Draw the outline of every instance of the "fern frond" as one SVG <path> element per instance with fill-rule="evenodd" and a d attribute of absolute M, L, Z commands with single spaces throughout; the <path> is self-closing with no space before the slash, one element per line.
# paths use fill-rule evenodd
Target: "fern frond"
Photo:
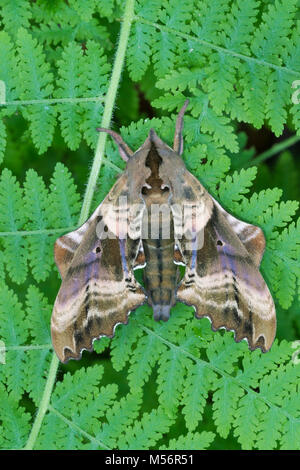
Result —
<path fill-rule="evenodd" d="M 0 80 L 2 81 L 5 88 L 1 91 L 6 94 L 2 98 L 5 102 L 9 102 L 13 101 L 16 97 L 16 88 L 17 84 L 16 77 L 16 61 L 13 49 L 13 45 L 7 32 L 1 31 L 0 34 L 0 61 L 2 65 L 0 72 Z M 6 126 L 4 122 L 4 117 L 12 114 L 15 110 L 14 106 L 9 107 L 7 106 L 2 108 L 0 112 L 0 163 L 2 163 L 6 146 Z M 8 71 L 12 71 L 13 69 L 14 73 L 12 74 Z"/>
<path fill-rule="evenodd" d="M 296 8 L 297 2 L 294 0 L 289 0 L 286 2 L 276 0 L 274 5 L 270 4 L 267 12 L 263 13 L 263 22 L 260 28 L 257 29 L 254 36 L 254 40 L 251 47 L 254 54 L 259 58 L 267 61 L 280 63 L 278 56 L 281 57 L 284 55 L 284 45 L 282 42 L 289 33 L 292 25 L 294 15 L 296 12 Z"/>
<path fill-rule="evenodd" d="M 50 2 L 45 4 L 42 0 L 37 0 L 32 6 L 32 15 L 38 24 L 47 21 L 52 20 L 60 24 L 65 24 L 66 21 L 75 21 L 75 18 L 79 15 L 67 4 L 58 0 L 54 0 Z"/>
<path fill-rule="evenodd" d="M 111 353 L 111 359 L 113 366 L 116 371 L 121 371 L 129 360 L 132 353 L 132 348 L 142 334 L 142 332 L 138 327 L 137 329 L 134 322 L 129 322 L 129 325 L 121 325 L 117 328 L 115 337 L 112 342 Z M 143 365 L 146 366 L 145 361 L 143 361 Z M 142 351 L 145 352 L 145 350 Z"/>
<path fill-rule="evenodd" d="M 154 446 L 164 433 L 166 433 L 173 421 L 165 414 L 163 410 L 159 408 L 149 413 L 144 413 L 142 419 L 134 424 L 131 428 L 128 428 L 126 434 L 119 439 L 119 448 L 123 450 L 133 450 L 148 449 Z"/>
<path fill-rule="evenodd" d="M 214 194 L 216 191 L 216 187 L 230 169 L 230 159 L 226 155 L 224 149 L 209 136 L 207 135 L 202 135 L 200 139 L 201 144 L 189 148 L 185 158 L 188 167 L 200 180 L 203 185 L 207 188 L 210 193 Z M 199 164 L 199 162 L 204 164 Z"/>
<path fill-rule="evenodd" d="M 274 239 L 270 242 L 265 255 L 262 266 L 266 272 L 272 283 L 277 296 L 281 304 L 284 308 L 288 308 L 292 303 L 297 288 L 299 296 L 299 282 L 298 282 L 300 271 L 299 257 L 300 249 L 299 237 L 300 233 L 300 224 L 298 219 L 297 226 L 293 223 L 280 234 L 278 232 L 274 232 Z"/>
<path fill-rule="evenodd" d="M 259 389 L 263 376 L 271 370 L 278 370 L 278 364 L 281 364 L 280 373 L 285 381 L 290 375 L 290 368 L 295 367 L 295 374 L 299 373 L 299 366 L 290 365 L 291 355 L 291 349 L 289 344 L 284 342 L 279 346 L 274 345 L 269 355 L 264 355 L 260 352 L 251 353 L 246 351 L 245 343 L 238 345 L 232 342 L 231 334 L 227 333 L 223 336 L 218 334 L 208 345 L 209 362 L 197 359 L 194 355 L 188 355 L 197 364 L 201 364 L 210 370 L 210 378 L 211 384 L 209 389 L 214 391 L 213 397 L 214 405 L 214 417 L 218 431 L 222 437 L 226 437 L 231 428 L 235 427 L 235 433 L 243 448 L 252 448 L 256 446 L 257 432 L 258 423 L 263 423 L 262 418 L 268 410 L 275 415 L 278 405 L 280 414 L 285 414 L 288 423 L 299 423 L 299 413 L 295 409 L 292 413 L 280 405 L 278 401 L 271 397 L 266 397 Z M 286 386 L 295 400 L 297 393 L 293 383 Z M 243 364 L 243 371 L 239 369 L 236 375 L 236 370 L 240 357 L 244 357 Z M 196 422 L 190 423 L 190 418 L 187 425 L 195 428 Z M 186 388 L 183 396 L 188 396 L 190 390 Z M 182 354 L 189 354 L 180 347 L 178 347 Z M 257 355 L 262 362 L 258 368 Z M 263 428 L 263 433 L 267 433 L 269 428 Z M 279 437 L 282 443 L 282 432 Z M 184 407 L 185 416 L 188 416 Z M 171 348 L 175 347 L 169 343 Z M 201 410 L 198 416 L 201 417 Z M 247 424 L 249 429 L 247 434 Z M 277 442 L 273 445 L 277 447 Z M 227 348 L 223 349 L 226 344 Z M 230 395 L 226 394 L 230 391 Z"/>
<path fill-rule="evenodd" d="M 32 349 L 28 348 L 27 355 L 27 365 L 26 369 L 27 385 L 27 389 L 31 397 L 37 406 L 41 399 L 41 395 L 45 385 L 51 357 L 51 347 L 50 320 L 52 308 L 43 294 L 35 286 L 31 285 L 28 289 L 26 299 L 26 312 L 27 326 L 31 342 L 35 345 L 42 345 L 39 349 Z"/>
<path fill-rule="evenodd" d="M 162 78 L 159 79 L 156 86 L 160 89 L 167 90 L 174 92 L 182 92 L 188 88 L 195 89 L 202 81 L 205 77 L 205 72 L 199 67 L 194 66 L 193 68 L 181 67 L 177 70 L 174 70 L 172 74 L 167 74 Z"/>
<path fill-rule="evenodd" d="M 120 401 L 114 403 L 112 407 L 107 410 L 106 418 L 107 422 L 103 423 L 101 429 L 95 433 L 95 438 L 107 444 L 110 448 L 114 448 L 119 440 L 123 439 L 127 432 L 128 428 L 138 416 L 142 398 L 140 393 L 136 394 L 129 394 L 121 399 Z M 92 442 L 89 448 L 95 448 Z"/>
<path fill-rule="evenodd" d="M 188 23 L 191 18 L 194 7 L 193 0 L 183 0 L 179 2 L 176 0 L 170 0 L 164 3 L 157 13 L 160 24 L 166 27 L 162 29 L 160 34 L 156 35 L 156 40 L 153 41 L 153 60 L 155 73 L 158 78 L 163 77 L 168 73 L 170 69 L 174 68 L 176 57 L 177 48 L 181 46 L 181 41 L 176 38 L 173 34 L 168 31 L 168 27 L 182 32 L 186 32 L 190 30 L 190 26 Z"/>
<path fill-rule="evenodd" d="M 53 76 L 49 69 L 50 67 L 45 58 L 42 47 L 25 29 L 20 29 L 17 36 L 18 54 L 18 72 L 19 76 L 18 81 L 18 94 L 22 100 L 30 100 L 34 96 L 36 100 L 42 100 L 50 97 L 53 92 Z M 37 148 L 39 153 L 45 152 L 50 145 L 52 141 L 56 120 L 56 110 L 54 107 L 40 104 L 33 104 L 28 107 L 22 108 L 24 117 L 29 120 L 32 139 Z"/>
<path fill-rule="evenodd" d="M 64 165 L 58 162 L 55 167 L 53 175 L 51 179 L 50 192 L 48 201 L 50 209 L 48 212 L 53 227 L 73 227 L 76 223 L 80 206 L 79 197 L 76 186 L 70 173 Z"/>
<path fill-rule="evenodd" d="M 199 9 L 197 12 L 197 21 L 192 22 L 192 30 L 198 38 L 206 40 L 208 42 L 213 42 L 216 37 L 216 33 L 220 30 L 220 25 L 229 9 L 229 2 L 226 0 L 222 0 L 220 1 L 216 0 L 210 1 L 206 0 L 199 4 Z"/>
<path fill-rule="evenodd" d="M 57 235 L 51 234 L 51 229 L 71 227 L 75 227 L 79 208 L 79 195 L 68 171 L 62 164 L 57 164 L 52 177 L 49 194 L 41 177 L 32 169 L 27 172 L 23 189 L 9 170 L 4 169 L 0 178 L 0 206 L 1 210 L 0 221 L 0 230 L 4 235 L 1 240 L 1 244 L 6 260 L 6 268 L 12 280 L 17 283 L 23 283 L 27 276 L 27 266 L 28 260 L 33 275 L 37 281 L 46 280 L 53 266 L 52 254 L 54 241 Z M 23 236 L 27 233 L 32 233 L 31 237 Z"/>
<path fill-rule="evenodd" d="M 99 388 L 99 384 L 104 372 L 102 365 L 91 367 L 86 370 L 84 368 L 79 370 L 72 375 L 69 373 L 65 374 L 63 382 L 57 384 L 56 391 L 53 395 L 51 403 L 51 413 L 47 418 L 41 431 L 41 438 L 38 444 L 43 448 L 43 442 L 48 440 L 50 434 L 55 442 L 57 448 L 71 448 L 78 447 L 81 443 L 79 430 L 82 426 L 86 434 L 87 430 L 93 432 L 97 423 L 97 418 L 101 417 L 116 398 L 117 386 L 114 384 Z M 73 432 L 66 434 L 66 420 L 74 424 Z M 64 420 L 58 418 L 59 414 L 66 419 Z"/>
<path fill-rule="evenodd" d="M 29 25 L 29 21 L 31 18 L 31 10 L 29 2 L 26 0 L 18 0 L 14 1 L 10 0 L 3 0 L 0 11 L 0 15 L 6 31 L 11 35 L 14 36 L 20 27 L 27 28 Z"/>
<path fill-rule="evenodd" d="M 82 1 L 78 0 L 70 0 L 69 4 L 78 14 L 81 20 L 85 21 L 89 21 L 91 18 L 95 10 L 97 1 L 93 0 Z"/>
<path fill-rule="evenodd" d="M 0 382 L 6 386 L 11 398 L 17 402 L 25 389 L 26 385 L 25 374 L 25 363 L 26 357 L 23 350 L 19 347 L 27 343 L 28 333 L 27 324 L 25 327 L 25 313 L 19 300 L 14 292 L 5 285 L 1 284 L 0 289 L 0 305 L 1 331 L 0 336 L 6 349 L 5 354 L 5 364 L 1 364 L 0 375 Z"/>
<path fill-rule="evenodd" d="M 245 170 L 243 169 L 239 172 L 234 172 L 232 176 L 229 175 L 220 183 L 219 194 L 220 199 L 224 205 L 228 207 L 233 203 L 241 200 L 244 194 L 248 193 L 255 177 L 257 173 L 257 167 L 252 167 Z"/>
<path fill-rule="evenodd" d="M 51 228 L 51 222 L 48 216 L 48 192 L 41 177 L 39 177 L 33 169 L 27 171 L 24 187 L 24 208 L 29 216 L 29 220 L 26 225 L 27 230 L 36 230 L 41 231 Z M 28 243 L 29 252 L 28 256 L 32 271 L 33 274 L 37 281 L 44 280 L 47 276 L 51 267 L 52 267 L 51 257 L 53 250 L 54 237 L 52 236 L 49 241 L 49 235 L 41 233 L 39 236 L 29 238 Z"/>
<path fill-rule="evenodd" d="M 183 391 L 181 403 L 183 406 L 182 412 L 184 416 L 187 429 L 192 432 L 198 427 L 198 424 L 201 420 L 207 402 L 207 398 L 211 388 L 215 374 L 211 369 L 208 369 L 204 363 L 194 363 L 192 362 L 188 365 L 185 386 Z M 198 387 L 200 383 L 202 387 Z"/>
<path fill-rule="evenodd" d="M 235 210 L 237 211 L 237 215 L 240 216 L 245 213 L 251 222 L 256 220 L 258 224 L 262 223 L 264 219 L 264 214 L 280 200 L 282 195 L 282 190 L 278 188 L 271 189 L 263 190 L 258 193 L 254 193 L 250 198 L 242 198 L 235 206 Z"/>
<path fill-rule="evenodd" d="M 104 0 L 100 2 L 102 3 L 97 5 L 96 4 L 96 8 L 99 12 L 101 16 L 102 17 L 106 17 L 110 21 L 113 16 L 113 10 L 115 6 L 115 4 L 114 0 Z"/>
<path fill-rule="evenodd" d="M 131 78 L 136 81 L 142 78 L 150 62 L 150 56 L 152 52 L 153 40 L 153 30 L 151 26 L 146 25 L 135 22 L 132 29 L 132 33 L 129 40 L 128 57 L 128 67 Z M 136 7 L 136 14 L 151 21 L 156 19 L 160 4 L 159 0 L 152 1 L 150 5 L 146 0 L 138 0 Z"/>
<path fill-rule="evenodd" d="M 11 448 L 16 449 L 22 449 L 26 441 L 30 428 L 31 415 L 25 409 L 25 408 L 18 405 L 13 396 L 7 393 L 1 385 L 0 387 L 0 398 L 1 402 L 0 417 L 1 427 L 6 430 L 0 434 L 0 444 L 2 449 L 7 449 Z"/>
<path fill-rule="evenodd" d="M 103 99 L 98 102 L 83 103 L 82 123 L 81 127 L 84 136 L 88 144 L 95 149 L 98 135 L 96 131 L 96 127 L 100 127 L 101 123 L 101 118 L 103 110 L 103 106 L 102 102 L 106 93 L 110 70 L 110 66 L 104 53 L 103 49 L 99 51 L 99 45 L 94 41 L 87 41 L 86 48 L 86 52 L 83 58 L 84 69 L 81 73 L 84 75 L 87 86 L 85 88 L 84 93 L 86 97 L 98 97 Z"/>
<path fill-rule="evenodd" d="M 158 382 L 158 389 L 159 401 L 168 416 L 173 416 L 176 412 L 180 402 L 180 398 L 184 387 L 184 383 L 185 369 L 188 367 L 189 363 L 188 359 L 182 355 L 178 349 L 174 348 L 168 349 L 164 347 L 161 352 L 161 356 L 159 362 L 157 384 Z"/>
<path fill-rule="evenodd" d="M 168 446 L 161 446 L 159 450 L 203 450 L 208 448 L 214 439 L 215 435 L 211 432 L 204 431 L 201 433 L 189 433 L 184 436 L 180 436 L 176 439 L 171 439 L 168 444 Z M 170 459 L 171 461 L 171 456 Z"/>
<path fill-rule="evenodd" d="M 299 75 L 299 60 L 293 58 L 299 56 L 299 41 L 296 32 L 297 24 L 295 20 L 295 1 L 291 0 L 285 9 L 285 3 L 279 1 L 269 7 L 260 20 L 260 28 L 257 28 L 257 13 L 260 2 L 254 0 L 242 3 L 234 2 L 231 9 L 230 2 L 226 0 L 221 2 L 201 2 L 193 16 L 190 28 L 162 25 L 138 15 L 140 34 L 147 30 L 151 34 L 149 26 L 160 28 L 160 41 L 169 40 L 169 49 L 165 55 L 167 59 L 173 46 L 185 51 L 184 61 L 191 67 L 192 64 L 201 63 L 206 78 L 201 84 L 214 111 L 219 115 L 225 110 L 234 118 L 251 122 L 255 127 L 260 127 L 267 118 L 276 135 L 280 134 L 287 119 L 287 112 L 291 108 L 290 91 L 292 75 Z M 168 82 L 160 81 L 159 86 L 163 83 L 168 84 L 167 90 L 174 90 L 178 73 L 170 57 L 169 64 L 163 75 L 175 78 L 167 78 Z M 194 80 L 186 84 L 191 92 L 194 87 Z M 292 110 L 297 120 L 298 108 L 293 106 Z M 155 71 L 158 78 L 162 77 L 160 68 Z M 291 30 L 293 34 L 293 41 L 288 40 Z M 183 74 L 183 84 L 179 87 L 183 89 L 185 81 Z"/>
<path fill-rule="evenodd" d="M 14 52 L 13 44 L 7 32 L 1 30 L 0 35 L 0 58 L 2 66 L 0 72 L 0 80 L 4 81 L 5 87 L 5 96 L 6 102 L 10 102 L 16 99 L 17 93 L 16 94 L 17 80 L 17 61 Z M 11 109 L 7 108 L 2 110 L 2 113 L 7 114 L 11 114 L 16 109 L 12 107 Z"/>
<path fill-rule="evenodd" d="M 290 40 L 290 45 L 289 52 L 286 58 L 287 67 L 293 70 L 300 70 L 300 43 L 299 38 L 300 26 L 298 21 L 296 28 L 293 31 Z M 295 129 L 296 129 L 297 135 L 299 135 L 300 121 L 300 109 L 299 104 L 293 104 L 290 111 Z"/>
<path fill-rule="evenodd" d="M 55 91 L 55 96 L 58 98 L 68 97 L 69 98 L 79 98 L 83 96 L 84 89 L 82 71 L 84 70 L 83 59 L 83 52 L 81 47 L 74 42 L 70 42 L 64 49 L 62 53 L 62 58 L 58 63 L 58 70 L 59 78 L 57 81 L 57 87 Z M 82 109 L 73 102 L 58 104 L 59 119 L 61 124 L 61 132 L 68 146 L 73 150 L 77 149 L 81 140 L 81 128 L 80 126 Z"/>
<path fill-rule="evenodd" d="M 6 262 L 6 268 L 13 280 L 18 283 L 24 282 L 27 275 L 27 260 L 28 256 L 27 243 L 26 239 L 18 234 L 18 231 L 22 229 L 26 221 L 23 208 L 23 192 L 19 184 L 16 179 L 8 169 L 3 169 L 0 179 L 0 230 L 3 232 L 11 232 L 11 236 L 2 238 L 1 243 L 4 250 Z"/>
<path fill-rule="evenodd" d="M 248 54 L 256 19 L 258 2 L 253 0 L 241 3 L 234 3 L 232 8 L 222 20 L 224 27 L 222 32 L 217 31 L 218 44 L 226 50 L 234 51 L 239 53 Z M 233 57 L 223 51 L 219 51 L 214 53 L 210 56 L 209 63 L 205 70 L 207 78 L 206 85 L 213 109 L 218 113 L 224 111 L 229 98 L 234 91 L 235 76 L 240 65 L 240 61 L 237 57 Z"/>

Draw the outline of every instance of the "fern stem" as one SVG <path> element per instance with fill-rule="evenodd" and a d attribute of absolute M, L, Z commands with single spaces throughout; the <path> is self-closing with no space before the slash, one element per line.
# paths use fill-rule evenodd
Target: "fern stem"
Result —
<path fill-rule="evenodd" d="M 271 148 L 266 151 L 262 153 L 257 157 L 249 162 L 245 167 L 255 166 L 270 158 L 276 154 L 281 152 L 290 147 L 294 145 L 298 142 L 300 141 L 300 136 L 296 135 L 295 135 L 291 137 L 273 145 Z"/>
<path fill-rule="evenodd" d="M 6 102 L 0 103 L 0 107 L 13 106 L 37 105 L 49 105 L 63 103 L 69 103 L 73 104 L 85 102 L 104 102 L 104 96 L 100 96 L 96 97 L 87 97 L 75 98 L 71 97 L 67 98 L 43 99 L 23 100 L 17 100 Z"/>
<path fill-rule="evenodd" d="M 2 353 L 8 351 L 22 351 L 41 350 L 49 350 L 53 348 L 52 344 L 46 344 L 42 345 L 32 345 L 16 346 L 0 347 L 0 353 Z"/>
<path fill-rule="evenodd" d="M 101 127 L 109 127 L 110 123 L 123 67 L 128 40 L 132 22 L 134 17 L 134 8 L 135 0 L 127 0 L 125 5 L 123 22 L 121 28 L 120 36 L 111 78 L 105 101 L 104 110 L 101 123 Z M 53 355 L 47 380 L 41 401 L 34 423 L 25 448 L 27 450 L 33 449 L 45 415 L 49 408 L 51 395 L 54 385 L 59 362 L 57 357 L 54 353 Z M 79 226 L 87 219 L 101 166 L 103 160 L 106 140 L 106 133 L 100 133 L 93 163 L 88 182 L 87 187 L 79 220 Z"/>
<path fill-rule="evenodd" d="M 35 230 L 11 231 L 4 232 L 0 232 L 0 237 L 13 236 L 26 236 L 41 235 L 45 235 L 58 233 L 69 232 L 74 230 L 79 227 L 75 226 L 68 226 L 70 227 L 55 228 Z"/>
<path fill-rule="evenodd" d="M 300 72 L 296 70 L 283 66 L 277 65 L 273 63 L 260 59 L 236 52 L 233 50 L 218 46 L 202 39 L 192 35 L 175 29 L 162 24 L 153 22 L 146 19 L 138 15 L 134 15 L 134 20 L 143 24 L 145 24 L 159 30 L 159 31 L 168 33 L 173 34 L 184 39 L 193 41 L 201 44 L 207 47 L 220 53 L 230 55 L 238 58 L 246 62 L 250 62 L 276 70 L 285 72 L 295 76 L 300 76 Z"/>
<path fill-rule="evenodd" d="M 59 363 L 57 356 L 53 354 L 52 360 L 50 365 L 49 372 L 46 384 L 37 414 L 26 445 L 24 448 L 26 450 L 31 450 L 33 449 L 45 415 L 48 409 L 51 396 L 54 384 Z"/>
<path fill-rule="evenodd" d="M 114 64 L 110 83 L 106 97 L 105 102 L 104 110 L 101 123 L 101 127 L 108 128 L 110 125 L 117 92 L 125 59 L 125 55 L 131 27 L 134 17 L 134 6 L 135 0 L 127 0 L 125 7 L 124 14 L 117 51 Z M 94 159 L 88 182 L 80 217 L 80 225 L 87 219 L 96 185 L 103 159 L 107 134 L 102 132 L 99 135 Z"/>

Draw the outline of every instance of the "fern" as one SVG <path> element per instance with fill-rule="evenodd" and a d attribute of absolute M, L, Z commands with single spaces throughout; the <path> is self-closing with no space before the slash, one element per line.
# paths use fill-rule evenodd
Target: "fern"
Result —
<path fill-rule="evenodd" d="M 58 62 L 60 77 L 57 83 L 58 86 L 56 95 L 59 99 L 64 96 L 69 96 L 74 99 L 80 97 L 82 92 L 82 82 L 83 78 L 81 74 L 83 57 L 83 53 L 80 45 L 74 42 L 70 42 L 64 49 L 62 55 L 62 59 Z M 62 130 L 62 135 L 72 150 L 77 149 L 81 140 L 80 119 L 80 114 L 72 102 L 69 106 L 65 106 L 59 105 L 60 118 Z"/>
<path fill-rule="evenodd" d="M 52 75 L 49 71 L 49 65 L 45 60 L 41 45 L 38 45 L 36 40 L 32 39 L 30 33 L 23 29 L 18 30 L 17 42 L 19 53 L 18 74 L 19 72 L 18 93 L 22 100 L 28 99 L 33 95 L 37 101 L 48 98 L 53 93 Z M 42 106 L 34 103 L 32 106 L 24 108 L 23 113 L 30 123 L 30 128 L 32 139 L 40 153 L 44 152 L 51 143 L 55 122 L 56 113 L 54 109 L 48 106 Z"/>
<path fill-rule="evenodd" d="M 299 339 L 300 259 L 299 185 L 300 167 L 289 148 L 299 140 L 300 106 L 291 102 L 292 82 L 300 77 L 299 11 L 296 0 L 259 1 L 202 0 L 196 4 L 192 0 L 81 1 L 2 0 L 0 8 L 0 79 L 5 85 L 5 103 L 0 104 L 0 397 L 0 446 L 4 449 L 196 449 L 299 449 L 300 431 L 299 365 L 295 359 L 295 340 Z M 103 199 L 124 167 L 115 145 L 102 133 L 97 135 L 96 126 L 115 127 L 133 149 L 139 148 L 152 126 L 167 143 L 172 144 L 175 114 L 187 97 L 191 100 L 185 121 L 185 163 L 189 169 L 230 213 L 263 229 L 267 241 L 261 269 L 275 300 L 278 314 L 278 338 L 268 353 L 250 352 L 245 342 L 235 343 L 232 332 L 212 332 L 208 320 L 196 320 L 192 309 L 179 303 L 173 308 L 169 322 L 161 324 L 152 321 L 152 311 L 145 305 L 130 315 L 129 324 L 118 326 L 114 339 L 102 338 L 95 342 L 95 354 L 84 353 L 80 362 L 59 365 L 51 345 L 50 316 L 60 282 L 53 258 L 53 243 L 57 237 L 79 226 Z M 250 127 L 261 128 L 264 124 L 274 136 L 295 132 L 258 155 L 247 141 Z M 265 162 L 279 153 L 272 166 Z M 92 152 L 96 156 L 90 167 Z"/>
<path fill-rule="evenodd" d="M 23 27 L 27 28 L 29 25 L 29 20 L 31 19 L 30 4 L 25 0 L 17 0 L 15 3 L 10 0 L 3 0 L 1 7 L 1 13 L 2 21 L 6 30 L 11 34 L 15 34 L 18 29 Z"/>
<path fill-rule="evenodd" d="M 7 264 L 6 265 L 8 271 L 15 282 L 25 282 L 27 271 L 27 257 L 26 240 L 18 234 L 21 228 L 25 223 L 25 217 L 22 208 L 22 191 L 14 176 L 13 176 L 9 170 L 4 169 L 1 175 L 0 188 L 1 208 L 1 231 L 5 232 L 8 231 L 11 235 L 2 239 L 2 245 L 5 251 Z"/>

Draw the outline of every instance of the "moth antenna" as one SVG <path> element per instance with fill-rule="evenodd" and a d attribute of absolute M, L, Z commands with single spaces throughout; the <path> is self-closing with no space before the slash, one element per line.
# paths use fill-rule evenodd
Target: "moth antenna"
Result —
<path fill-rule="evenodd" d="M 117 144 L 118 146 L 120 155 L 123 160 L 127 162 L 128 160 L 134 153 L 124 141 L 120 135 L 114 131 L 109 129 L 101 128 L 99 128 L 95 129 L 99 132 L 105 132 L 111 136 Z"/>
<path fill-rule="evenodd" d="M 179 113 L 177 118 L 175 132 L 173 148 L 175 152 L 177 152 L 180 156 L 183 152 L 183 138 L 182 134 L 183 126 L 183 120 L 184 114 L 189 103 L 189 102 L 188 98 L 184 103 L 184 104 Z"/>

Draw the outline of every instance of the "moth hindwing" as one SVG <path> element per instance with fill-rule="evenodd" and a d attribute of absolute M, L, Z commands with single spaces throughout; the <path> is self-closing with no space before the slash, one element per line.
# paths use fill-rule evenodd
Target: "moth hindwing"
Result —
<path fill-rule="evenodd" d="M 59 359 L 66 363 L 70 358 L 79 359 L 83 349 L 91 350 L 94 339 L 104 336 L 113 336 L 117 324 L 127 323 L 129 313 L 144 303 L 148 303 L 153 309 L 154 320 L 168 321 L 171 307 L 178 301 L 194 306 L 196 318 L 208 317 L 214 330 L 221 328 L 235 331 L 235 341 L 246 339 L 251 350 L 258 348 L 265 352 L 271 347 L 276 331 L 276 317 L 274 305 L 270 292 L 260 273 L 259 268 L 265 245 L 264 235 L 260 228 L 241 221 L 226 212 L 210 195 L 195 177 L 187 170 L 181 157 L 183 150 L 182 127 L 187 101 L 177 117 L 173 149 L 164 143 L 152 128 L 143 146 L 134 153 L 117 133 L 104 129 L 98 129 L 110 134 L 118 145 L 121 157 L 127 162 L 125 170 L 104 200 L 88 220 L 78 229 L 59 238 L 55 244 L 55 260 L 62 277 L 62 283 L 55 302 L 51 322 L 52 341 Z M 143 286 L 138 283 L 134 275 L 134 269 L 143 267 Z M 178 264 L 185 265 L 185 272 L 181 280 Z"/>

